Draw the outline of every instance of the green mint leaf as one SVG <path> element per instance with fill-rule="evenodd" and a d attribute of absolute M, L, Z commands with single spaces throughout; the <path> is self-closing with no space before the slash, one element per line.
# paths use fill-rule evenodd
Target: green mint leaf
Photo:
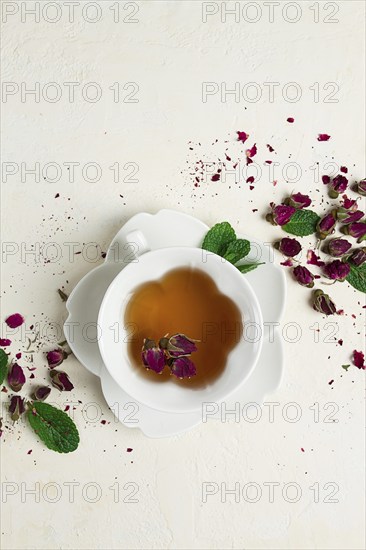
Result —
<path fill-rule="evenodd" d="M 78 447 L 79 441 L 79 436 L 78 431 L 74 423 L 66 413 L 44 402 L 33 402 L 30 406 L 27 415 L 30 424 L 38 436 L 46 445 L 50 449 L 60 453 L 68 453 L 73 451 Z"/>
<path fill-rule="evenodd" d="M 291 234 L 302 237 L 315 233 L 317 224 L 320 218 L 316 213 L 310 210 L 305 209 L 301 210 L 297 210 L 288 223 L 282 226 L 282 229 Z"/>
<path fill-rule="evenodd" d="M 4 350 L 0 349 L 0 386 L 4 381 L 7 375 L 8 369 L 7 367 L 8 363 L 8 356 L 5 352 Z"/>
<path fill-rule="evenodd" d="M 230 243 L 236 240 L 236 234 L 234 230 L 231 225 L 227 222 L 223 222 L 217 224 L 210 229 L 206 235 L 203 242 L 202 247 L 205 250 L 218 254 L 219 256 L 223 256 L 227 248 Z"/>
<path fill-rule="evenodd" d="M 245 239 L 237 239 L 237 240 L 230 242 L 224 254 L 224 258 L 231 263 L 234 264 L 236 263 L 246 256 L 247 256 L 250 251 L 250 242 Z"/>
<path fill-rule="evenodd" d="M 350 262 L 349 264 L 351 269 L 349 274 L 346 279 L 349 284 L 361 292 L 366 293 L 366 263 L 365 263 L 358 267 Z"/>
<path fill-rule="evenodd" d="M 250 263 L 237 266 L 236 266 L 239 271 L 244 274 L 249 272 L 255 269 L 260 265 L 264 265 L 264 262 L 259 262 L 261 263 Z"/>
<path fill-rule="evenodd" d="M 348 369 L 350 366 L 350 364 L 346 364 L 348 365 L 342 365 L 342 368 L 347 371 L 348 371 Z"/>

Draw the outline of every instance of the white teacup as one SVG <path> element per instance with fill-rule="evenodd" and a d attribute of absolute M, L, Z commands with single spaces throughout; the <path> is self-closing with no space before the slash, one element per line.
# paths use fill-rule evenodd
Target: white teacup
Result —
<path fill-rule="evenodd" d="M 197 248 L 181 247 L 161 249 L 145 253 L 138 257 L 121 271 L 109 286 L 102 303 L 98 319 L 98 327 L 100 332 L 99 347 L 105 366 L 118 385 L 136 401 L 157 410 L 172 413 L 185 413 L 201 410 L 203 402 L 220 402 L 243 385 L 253 370 L 259 357 L 262 345 L 263 323 L 260 307 L 256 297 L 245 277 L 230 263 L 216 255 Z M 157 384 L 140 375 L 136 366 L 132 365 L 128 352 L 128 342 L 131 335 L 124 323 L 126 306 L 137 287 L 144 283 L 160 279 L 169 271 L 183 267 L 189 267 L 199 269 L 211 277 L 216 284 L 220 292 L 232 299 L 241 312 L 244 329 L 242 337 L 228 355 L 226 367 L 221 374 L 210 386 L 200 389 L 183 387 L 176 383 Z M 141 236 L 135 235 L 141 243 Z M 191 358 L 194 363 L 194 353 Z"/>

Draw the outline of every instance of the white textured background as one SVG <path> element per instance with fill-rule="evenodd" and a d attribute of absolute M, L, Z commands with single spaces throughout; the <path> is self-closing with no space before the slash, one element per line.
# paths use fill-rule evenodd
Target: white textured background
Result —
<path fill-rule="evenodd" d="M 66 312 L 54 290 L 63 285 L 68 293 L 83 275 L 96 265 L 83 254 L 69 255 L 66 242 L 78 242 L 77 251 L 85 251 L 84 243 L 96 242 L 104 251 L 114 234 L 131 215 L 144 210 L 154 212 L 165 206 L 193 214 L 210 224 L 227 219 L 238 229 L 270 242 L 281 233 L 262 220 L 268 204 L 293 189 L 310 192 L 320 212 L 324 186 L 314 182 L 313 164 L 319 161 L 321 174 L 330 160 L 349 167 L 352 180 L 365 176 L 364 158 L 364 1 L 278 3 L 270 23 L 268 2 L 239 2 L 241 13 L 237 23 L 231 15 L 224 23 L 219 15 L 225 4 L 217 3 L 218 12 L 203 23 L 201 1 L 138 2 L 137 23 L 122 22 L 136 8 L 120 1 L 120 22 L 114 22 L 110 7 L 117 2 L 99 1 L 100 21 L 91 24 L 82 17 L 83 0 L 75 8 L 75 21 L 70 23 L 66 3 L 59 2 L 60 21 L 51 24 L 44 19 L 56 17 L 53 6 L 38 22 L 20 12 L 36 2 L 3 2 L 2 81 L 30 88 L 56 81 L 64 92 L 56 103 L 16 93 L 2 98 L 2 126 L 7 135 L 3 148 L 3 161 L 15 163 L 20 171 L 2 180 L 3 241 L 15 243 L 14 254 L 5 259 L 2 276 L 3 316 L 18 310 L 26 316 L 26 327 L 37 321 L 43 329 L 42 350 L 52 347 L 47 322 L 62 323 Z M 97 380 L 70 357 L 66 365 L 76 389 L 67 396 L 53 392 L 53 400 L 76 402 L 75 419 L 81 435 L 81 445 L 74 454 L 62 456 L 45 449 L 24 424 L 5 429 L 2 445 L 2 477 L 15 494 L 4 496 L 2 518 L 3 547 L 7 549 L 119 549 L 146 548 L 355 549 L 364 548 L 364 434 L 363 372 L 352 366 L 347 373 L 340 366 L 350 362 L 351 350 L 363 348 L 362 296 L 345 284 L 331 287 L 332 296 L 346 315 L 328 320 L 311 310 L 307 302 L 308 291 L 290 280 L 285 323 L 297 322 L 303 332 L 296 343 L 286 342 L 286 370 L 281 390 L 267 400 L 278 402 L 274 422 L 269 422 L 268 407 L 259 422 L 221 423 L 214 420 L 182 436 L 165 440 L 151 440 L 116 423 L 104 402 Z M 196 189 L 189 173 L 197 160 L 216 161 L 223 158 L 226 146 L 234 157 L 241 150 L 235 139 L 237 129 L 250 133 L 249 146 L 256 142 L 262 177 L 251 192 L 243 177 L 237 185 L 209 180 Z M 215 95 L 202 102 L 202 82 L 257 84 L 263 95 L 256 102 Z M 202 482 L 226 483 L 228 487 L 258 483 L 263 494 L 257 503 L 229 496 L 224 504 L 219 493 L 202 503 Z M 36 163 L 58 162 L 62 169 L 58 182 L 51 182 L 51 171 L 37 183 L 32 175 L 21 176 L 21 163 L 29 169 Z M 41 255 L 24 255 L 24 246 L 31 250 L 50 242 L 58 243 L 63 255 L 48 264 Z M 79 90 L 88 82 L 97 82 L 103 95 L 96 104 L 84 100 Z M 302 167 L 300 182 L 286 182 L 280 170 L 290 161 Z M 99 163 L 102 173 L 98 182 L 89 183 L 80 169 L 87 162 Z M 294 424 L 285 420 L 280 412 L 292 401 L 301 409 L 301 419 Z M 290 503 L 281 492 L 286 483 L 297 483 L 302 492 L 298 503 Z M 270 157 L 279 163 L 276 188 L 262 165 Z M 295 82 L 302 96 L 293 103 L 283 90 L 289 82 Z M 135 104 L 123 101 L 132 87 L 122 90 L 129 81 L 139 85 Z M 41 352 L 35 358 L 37 382 L 47 377 Z M 128 482 L 138 484 L 137 503 L 126 502 Z M 24 336 L 18 331 L 13 338 L 12 353 L 25 349 Z M 89 420 L 96 411 L 84 406 L 95 401 L 107 424 Z M 122 181 L 130 171 L 125 163 L 138 164 L 137 182 Z M 69 101 L 65 82 L 78 82 L 73 103 Z M 63 162 L 79 162 L 73 183 Z M 115 103 L 109 87 L 119 82 L 121 99 Z M 318 132 L 328 132 L 333 138 L 325 144 L 316 141 Z M 272 504 L 266 483 L 279 482 Z M 109 166 L 120 163 L 119 181 L 115 183 Z M 76 481 L 74 502 L 70 502 L 67 484 Z M 326 502 L 333 489 L 327 483 L 337 484 L 336 502 Z M 40 500 L 25 492 L 40 484 Z M 279 83 L 270 102 L 267 82 Z M 89 482 L 100 488 L 101 498 L 93 503 L 94 494 Z M 265 150 L 266 142 L 276 149 L 275 157 Z M 121 488 L 117 503 L 110 486 Z M 320 91 L 318 102 L 314 100 L 314 82 Z M 337 422 L 325 421 L 332 409 Z M 19 10 L 6 19 L 4 10 Z M 250 23 L 255 11 L 259 14 L 258 22 Z M 296 119 L 292 126 L 285 121 L 290 115 Z M 319 499 L 313 496 L 319 486 Z"/>

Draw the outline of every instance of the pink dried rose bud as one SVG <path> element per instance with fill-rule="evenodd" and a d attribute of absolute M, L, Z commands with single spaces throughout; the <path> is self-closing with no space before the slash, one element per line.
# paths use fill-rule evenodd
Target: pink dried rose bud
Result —
<path fill-rule="evenodd" d="M 301 209 L 306 208 L 310 206 L 312 201 L 308 195 L 304 195 L 299 192 L 295 194 L 293 194 L 287 199 L 286 204 L 292 206 L 297 209 Z"/>
<path fill-rule="evenodd" d="M 328 253 L 332 256 L 335 257 L 340 257 L 344 255 L 349 251 L 352 246 L 350 242 L 345 239 L 339 238 L 332 238 L 327 244 Z"/>
<path fill-rule="evenodd" d="M 61 391 L 71 391 L 74 387 L 70 380 L 68 375 L 66 372 L 62 371 L 51 370 L 50 375 L 52 380 L 52 384 Z"/>
<path fill-rule="evenodd" d="M 267 214 L 266 219 L 273 225 L 278 225 L 282 226 L 288 223 L 293 215 L 295 214 L 296 210 L 293 206 L 285 205 L 275 205 L 271 203 L 272 210 L 271 213 Z"/>
<path fill-rule="evenodd" d="M 340 193 L 344 193 L 346 191 L 348 184 L 348 179 L 343 175 L 342 174 L 338 174 L 337 176 L 333 178 L 329 184 L 329 196 L 334 199 L 338 197 Z"/>
<path fill-rule="evenodd" d="M 364 248 L 357 249 L 354 251 L 350 257 L 350 261 L 355 265 L 358 267 L 365 263 L 366 259 L 366 247 L 362 247 Z"/>
<path fill-rule="evenodd" d="M 334 303 L 329 296 L 330 295 L 325 294 L 322 290 L 315 290 L 313 297 L 313 309 L 328 316 L 328 315 L 332 315 L 336 313 L 336 307 Z"/>
<path fill-rule="evenodd" d="M 17 396 L 14 395 L 10 397 L 9 412 L 13 421 L 18 421 L 20 417 L 25 411 L 25 409 L 24 398 Z"/>
<path fill-rule="evenodd" d="M 358 183 L 357 188 L 358 193 L 362 195 L 362 196 L 366 196 L 366 179 L 363 179 Z"/>
<path fill-rule="evenodd" d="M 357 222 L 363 218 L 364 217 L 364 213 L 362 211 L 358 210 L 351 212 L 348 211 L 340 207 L 337 211 L 337 219 L 342 222 L 340 223 L 347 224 Z"/>
<path fill-rule="evenodd" d="M 343 195 L 342 198 L 343 200 L 341 201 L 342 207 L 342 209 L 353 212 L 357 210 L 358 208 L 358 203 L 357 199 L 355 200 L 348 198 L 347 195 Z"/>
<path fill-rule="evenodd" d="M 19 327 L 20 326 L 24 323 L 24 319 L 22 315 L 18 313 L 14 313 L 6 318 L 5 322 L 9 327 L 10 328 L 14 329 Z"/>
<path fill-rule="evenodd" d="M 305 286 L 311 289 L 314 285 L 314 277 L 312 274 L 306 267 L 302 266 L 298 266 L 293 269 L 293 274 L 295 278 L 300 285 Z"/>
<path fill-rule="evenodd" d="M 297 255 L 301 252 L 302 248 L 300 242 L 295 239 L 284 237 L 278 242 L 274 245 L 279 251 L 280 252 L 284 255 L 291 258 Z"/>
<path fill-rule="evenodd" d="M 153 340 L 145 338 L 144 341 L 142 351 L 142 361 L 146 368 L 151 370 L 158 374 L 161 374 L 166 364 L 166 359 L 164 350 L 156 346 L 156 342 Z"/>
<path fill-rule="evenodd" d="M 348 263 L 345 263 L 339 260 L 336 260 L 332 262 L 325 265 L 323 269 L 325 275 L 330 279 L 336 281 L 343 282 L 350 273 L 350 267 Z"/>
<path fill-rule="evenodd" d="M 196 368 L 194 364 L 187 356 L 183 356 L 173 360 L 170 366 L 172 374 L 178 378 L 182 379 L 185 378 L 190 378 L 196 374 Z"/>
<path fill-rule="evenodd" d="M 179 357 L 189 355 L 197 350 L 196 341 L 190 338 L 183 334 L 175 334 L 169 338 L 165 337 L 160 340 L 159 345 L 162 349 L 166 349 L 170 357 Z"/>
<path fill-rule="evenodd" d="M 42 401 L 46 400 L 49 395 L 51 391 L 51 388 L 47 386 L 39 386 L 33 393 L 31 397 L 32 397 L 33 400 L 38 401 Z"/>
<path fill-rule="evenodd" d="M 320 239 L 322 240 L 334 232 L 336 223 L 336 210 L 333 210 L 332 212 L 326 215 L 319 221 L 317 225 L 317 229 L 319 236 Z"/>
<path fill-rule="evenodd" d="M 341 231 L 345 234 L 353 237 L 356 238 L 358 243 L 359 243 L 366 239 L 366 223 L 364 222 L 356 222 L 349 224 L 341 228 Z"/>
<path fill-rule="evenodd" d="M 62 349 L 58 348 L 58 349 L 53 350 L 46 353 L 47 363 L 48 361 L 48 366 L 52 369 L 62 364 L 64 360 L 68 358 L 68 353 Z"/>
<path fill-rule="evenodd" d="M 8 373 L 8 383 L 12 390 L 16 392 L 19 392 L 22 388 L 26 381 L 26 378 L 23 371 L 22 367 L 16 363 L 13 363 Z"/>

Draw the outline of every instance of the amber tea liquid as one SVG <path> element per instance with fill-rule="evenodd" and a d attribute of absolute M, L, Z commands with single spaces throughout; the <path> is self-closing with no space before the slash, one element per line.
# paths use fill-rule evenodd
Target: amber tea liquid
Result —
<path fill-rule="evenodd" d="M 129 336 L 128 351 L 133 365 L 141 375 L 156 383 L 175 383 L 192 388 L 204 388 L 218 378 L 225 368 L 228 354 L 243 336 L 242 316 L 236 304 L 227 296 L 221 293 L 212 279 L 200 269 L 179 268 L 166 273 L 162 279 L 144 283 L 136 289 L 127 305 L 124 322 L 128 328 Z M 196 344 L 199 351 L 192 353 L 190 358 L 196 365 L 197 375 L 189 379 L 179 380 L 170 375 L 170 370 L 167 366 L 161 375 L 146 370 L 142 364 L 141 353 L 144 338 L 154 339 L 158 343 L 159 339 L 167 334 L 172 335 L 178 333 L 182 333 L 193 339 L 201 340 Z"/>

